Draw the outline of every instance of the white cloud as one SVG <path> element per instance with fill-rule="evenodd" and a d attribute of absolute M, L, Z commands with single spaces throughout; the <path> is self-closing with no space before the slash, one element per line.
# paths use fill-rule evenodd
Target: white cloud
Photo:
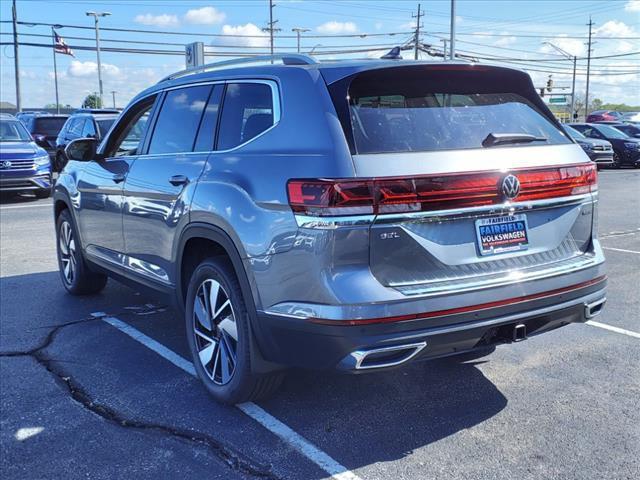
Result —
<path fill-rule="evenodd" d="M 629 0 L 627 4 L 625 5 L 625 9 L 626 11 L 635 12 L 640 12 L 640 0 Z"/>
<path fill-rule="evenodd" d="M 317 27 L 317 31 L 324 34 L 334 34 L 353 33 L 357 32 L 358 28 L 356 24 L 352 22 L 347 22 L 329 21 Z"/>
<path fill-rule="evenodd" d="M 513 44 L 517 42 L 517 38 L 513 36 L 505 36 L 507 37 L 502 37 L 498 40 L 493 43 L 494 46 L 501 47 L 505 47 Z"/>
<path fill-rule="evenodd" d="M 629 36 L 634 36 L 635 32 L 633 28 L 627 25 L 623 22 L 614 20 L 610 20 L 594 30 L 595 35 L 603 37 L 607 37 L 611 38 Z"/>
<path fill-rule="evenodd" d="M 222 23 L 226 18 L 226 14 L 210 6 L 188 10 L 184 17 L 184 21 L 187 23 L 201 25 L 214 25 Z"/>
<path fill-rule="evenodd" d="M 374 28 L 377 30 L 381 30 L 383 26 L 383 23 L 381 22 L 377 22 L 374 24 Z"/>
<path fill-rule="evenodd" d="M 97 75 L 97 63 L 89 61 L 83 62 L 74 59 L 69 66 L 67 72 L 70 77 L 87 77 Z M 102 63 L 101 65 L 103 74 L 110 77 L 118 77 L 121 73 L 120 69 L 116 66 L 111 64 Z"/>
<path fill-rule="evenodd" d="M 251 23 L 246 23 L 248 24 L 235 26 L 229 25 L 224 25 L 222 28 L 222 34 L 229 35 L 235 35 L 250 36 L 248 37 L 233 37 L 221 38 L 220 41 L 236 45 L 242 45 L 254 47 L 265 47 L 269 45 L 269 36 L 267 32 L 263 32 L 259 27 Z"/>
<path fill-rule="evenodd" d="M 179 21 L 176 15 L 165 14 L 155 15 L 149 13 L 145 14 L 139 14 L 134 18 L 134 22 L 145 25 L 150 26 L 164 27 L 171 26 L 175 26 L 179 25 Z"/>

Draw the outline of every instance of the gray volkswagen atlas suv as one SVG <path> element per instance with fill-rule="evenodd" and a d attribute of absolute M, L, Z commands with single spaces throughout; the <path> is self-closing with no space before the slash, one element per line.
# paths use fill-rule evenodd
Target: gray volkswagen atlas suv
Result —
<path fill-rule="evenodd" d="M 159 292 L 183 314 L 195 370 L 215 399 L 231 404 L 267 395 L 279 386 L 284 368 L 292 366 L 360 373 L 453 354 L 483 355 L 500 343 L 514 342 L 598 315 L 605 301 L 604 257 L 597 236 L 597 166 L 564 131 L 536 93 L 528 74 L 514 69 L 465 63 L 371 60 L 319 63 L 307 56 L 285 55 L 209 65 L 171 75 L 134 98 L 99 144 L 91 138 L 73 140 L 65 150 L 70 161 L 55 185 L 54 200 L 58 256 L 62 282 L 71 295 L 99 292 L 109 277 Z"/>

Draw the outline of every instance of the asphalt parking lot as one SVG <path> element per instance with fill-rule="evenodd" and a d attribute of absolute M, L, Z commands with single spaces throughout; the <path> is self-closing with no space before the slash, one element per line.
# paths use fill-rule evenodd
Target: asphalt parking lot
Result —
<path fill-rule="evenodd" d="M 213 402 L 191 374 L 182 320 L 158 298 L 147 297 L 111 280 L 100 295 L 80 298 L 67 295 L 58 279 L 51 201 L 3 197 L 0 206 L 0 475 L 4 478 L 183 478 L 191 476 L 226 479 L 394 479 L 636 479 L 640 476 L 640 279 L 640 170 L 601 171 L 599 233 L 607 255 L 609 275 L 608 304 L 594 325 L 576 324 L 518 344 L 500 346 L 489 358 L 464 364 L 450 359 L 416 364 L 400 370 L 357 376 L 291 371 L 279 393 L 267 401 L 227 408 Z"/>

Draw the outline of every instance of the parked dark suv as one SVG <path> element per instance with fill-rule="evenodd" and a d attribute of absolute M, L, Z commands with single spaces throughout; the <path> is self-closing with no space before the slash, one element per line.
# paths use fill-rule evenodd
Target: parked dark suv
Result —
<path fill-rule="evenodd" d="M 96 139 L 76 139 L 66 147 L 70 160 L 56 184 L 54 209 L 61 280 L 71 294 L 95 293 L 103 288 L 108 276 L 161 292 L 182 310 L 196 372 L 215 398 L 224 402 L 239 402 L 264 395 L 278 387 L 284 367 L 294 366 L 360 373 L 398 366 L 410 361 L 464 353 L 482 355 L 500 343 L 517 341 L 598 315 L 605 301 L 604 257 L 594 229 L 597 189 L 597 167 L 566 134 L 539 97 L 527 73 L 506 68 L 462 63 L 383 60 L 318 63 L 306 56 L 288 55 L 205 66 L 173 75 L 135 97 L 98 147 Z"/>
<path fill-rule="evenodd" d="M 594 161 L 599 167 L 604 166 L 609 166 L 613 165 L 613 149 L 611 143 L 606 140 L 591 138 L 587 137 L 577 130 L 568 125 L 564 125 L 564 127 L 567 132 L 582 148 L 592 161 Z"/>
<path fill-rule="evenodd" d="M 68 115 L 35 114 L 26 120 L 26 126 L 36 143 L 41 147 L 46 150 L 52 162 L 55 158 L 56 148 L 56 142 L 58 134 L 67 120 Z"/>
<path fill-rule="evenodd" d="M 69 142 L 75 139 L 82 138 L 95 138 L 99 143 L 109 130 L 118 116 L 118 113 L 109 112 L 103 113 L 80 113 L 74 114 L 68 118 L 58 135 L 56 141 L 56 149 L 54 165 L 54 170 L 60 172 L 68 162 L 64 151 Z"/>
<path fill-rule="evenodd" d="M 610 125 L 600 124 L 577 123 L 569 125 L 587 137 L 596 139 L 605 140 L 611 143 L 614 151 L 612 167 L 617 168 L 624 166 L 632 166 L 640 169 L 640 139 L 631 137 L 625 133 Z"/>

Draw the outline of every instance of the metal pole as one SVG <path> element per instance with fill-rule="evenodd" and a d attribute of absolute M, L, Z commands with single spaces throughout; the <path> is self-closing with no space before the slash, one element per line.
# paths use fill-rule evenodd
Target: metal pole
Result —
<path fill-rule="evenodd" d="M 591 51 L 592 39 L 592 30 L 593 22 L 590 16 L 590 20 L 587 25 L 589 26 L 588 47 L 587 67 L 587 71 L 585 101 L 585 120 L 588 115 L 589 109 L 589 94 L 590 72 Z"/>
<path fill-rule="evenodd" d="M 16 0 L 13 0 L 12 10 L 13 28 L 14 52 L 15 85 L 16 95 L 16 105 L 17 111 L 21 111 L 22 106 L 21 103 L 20 78 L 19 59 L 18 37 L 17 30 L 17 13 Z"/>
<path fill-rule="evenodd" d="M 100 103 L 99 108 L 102 108 L 103 104 L 103 85 L 101 71 L 100 49 L 99 26 L 99 22 L 97 14 L 95 17 L 95 25 L 96 43 L 97 63 L 99 86 L 99 93 Z"/>
<path fill-rule="evenodd" d="M 418 54 L 420 34 L 421 10 L 421 4 L 418 4 L 418 6 L 417 15 L 415 16 L 416 20 L 416 28 L 414 42 L 414 60 L 418 60 Z"/>
<path fill-rule="evenodd" d="M 274 39 L 273 32 L 274 34 L 273 13 L 273 0 L 270 0 L 270 8 L 269 12 L 270 16 L 269 26 L 270 40 L 270 53 L 273 57 L 274 51 Z"/>
<path fill-rule="evenodd" d="M 575 90 L 576 74 L 576 70 L 577 58 L 575 55 L 573 58 L 573 73 L 572 84 L 571 105 L 571 119 L 569 120 L 573 121 L 574 120 L 573 116 L 575 112 L 574 107 L 575 109 Z"/>
<path fill-rule="evenodd" d="M 55 31 L 53 27 L 51 27 L 52 34 L 53 52 L 54 75 L 55 89 L 56 113 L 60 113 L 59 95 L 58 84 L 57 67 L 56 52 Z"/>
<path fill-rule="evenodd" d="M 116 99 L 115 94 L 118 92 L 114 91 L 111 91 L 112 95 L 113 103 L 113 107 L 115 110 L 116 106 Z"/>
<path fill-rule="evenodd" d="M 451 0 L 451 13 L 450 26 L 451 24 L 450 31 L 450 48 L 449 46 L 450 54 L 450 59 L 453 60 L 455 59 L 455 27 L 456 23 L 455 18 L 455 0 Z"/>
<path fill-rule="evenodd" d="M 306 28 L 299 27 L 295 27 L 291 29 L 293 30 L 292 31 L 296 33 L 297 37 L 297 53 L 301 53 L 301 35 L 302 33 L 310 31 L 310 29 Z"/>
<path fill-rule="evenodd" d="M 446 60 L 447 54 L 447 41 L 446 39 L 442 39 L 443 43 L 444 43 L 443 54 L 443 60 Z"/>

